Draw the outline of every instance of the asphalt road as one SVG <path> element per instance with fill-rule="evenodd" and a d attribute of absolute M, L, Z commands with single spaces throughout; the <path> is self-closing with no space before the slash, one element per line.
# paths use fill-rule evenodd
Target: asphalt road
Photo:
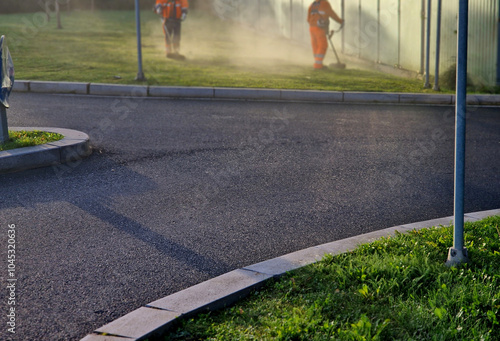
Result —
<path fill-rule="evenodd" d="M 16 225 L 16 340 L 77 340 L 104 324 L 154 300 L 234 269 L 304 248 L 387 227 L 446 216 L 453 215 L 453 106 L 348 105 L 259 102 L 167 100 L 13 93 L 8 114 L 9 126 L 45 126 L 75 129 L 89 133 L 95 153 L 82 162 L 10 174 L 0 175 L 0 276 L 2 289 L 0 293 L 0 340 L 12 338 L 6 331 L 7 299 L 7 224 Z M 500 208 L 500 113 L 498 108 L 471 108 L 467 127 L 466 212 Z"/>

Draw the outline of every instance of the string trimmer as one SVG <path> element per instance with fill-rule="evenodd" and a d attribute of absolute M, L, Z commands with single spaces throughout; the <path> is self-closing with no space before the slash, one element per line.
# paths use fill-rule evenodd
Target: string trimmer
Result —
<path fill-rule="evenodd" d="M 328 39 L 337 60 L 337 63 L 333 63 L 329 65 L 330 67 L 340 69 L 345 69 L 347 64 L 341 63 L 336 50 L 332 41 L 331 38 L 335 32 L 339 32 L 342 29 L 343 25 L 343 23 L 337 31 L 331 30 L 328 35 Z"/>

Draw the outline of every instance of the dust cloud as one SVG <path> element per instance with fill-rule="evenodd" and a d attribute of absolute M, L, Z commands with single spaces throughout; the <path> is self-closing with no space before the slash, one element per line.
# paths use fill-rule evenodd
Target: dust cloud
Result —
<path fill-rule="evenodd" d="M 272 33 L 268 33 L 259 26 L 259 30 L 230 20 L 221 19 L 209 11 L 201 11 L 191 11 L 186 20 L 182 25 L 181 53 L 185 55 L 190 62 L 203 65 L 229 65 L 249 70 L 270 71 L 292 67 L 311 67 L 314 61 L 310 45 L 298 43 Z M 164 43 L 158 36 L 156 49 L 164 51 Z M 157 21 L 154 35 L 162 34 L 160 20 Z"/>

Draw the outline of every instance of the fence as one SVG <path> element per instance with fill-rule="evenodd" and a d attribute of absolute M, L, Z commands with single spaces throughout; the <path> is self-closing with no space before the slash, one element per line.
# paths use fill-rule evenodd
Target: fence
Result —
<path fill-rule="evenodd" d="M 408 70 L 424 73 L 425 57 L 425 41 L 428 19 L 431 25 L 430 36 L 430 75 L 435 71 L 437 7 L 438 0 L 347 0 L 330 0 L 331 5 L 338 14 L 343 13 L 345 21 L 344 29 L 334 37 L 334 43 L 342 48 L 342 53 L 366 60 Z M 307 44 L 309 43 L 308 25 L 306 21 L 307 9 L 313 0 L 213 0 L 214 11 L 222 18 L 235 20 L 260 30 L 279 35 Z M 469 74 L 474 81 L 486 85 L 500 85 L 499 21 L 500 15 L 499 0 L 470 0 L 469 17 Z M 458 1 L 442 0 L 440 71 L 455 65 L 457 44 L 457 25 Z M 428 1 L 431 1 L 431 12 L 427 13 Z"/>

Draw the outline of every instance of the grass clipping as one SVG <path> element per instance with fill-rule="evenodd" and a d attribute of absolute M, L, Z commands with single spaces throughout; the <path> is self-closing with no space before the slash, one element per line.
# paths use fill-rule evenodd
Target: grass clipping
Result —
<path fill-rule="evenodd" d="M 500 340 L 500 216 L 473 223 L 467 223 L 465 227 L 465 239 L 471 262 L 457 267 L 446 267 L 445 262 L 448 248 L 453 244 L 451 227 L 429 228 L 387 238 L 360 247 L 354 251 L 336 256 L 326 256 L 322 261 L 290 273 L 278 281 L 269 283 L 264 290 L 256 292 L 244 301 L 225 311 L 206 314 L 183 322 L 181 327 L 160 340 L 196 340 L 200 339 L 221 340 Z"/>
<path fill-rule="evenodd" d="M 10 150 L 20 148 L 34 146 L 57 141 L 65 137 L 60 134 L 48 132 L 38 131 L 9 131 L 9 141 L 3 144 L 0 144 L 0 151 Z"/>

